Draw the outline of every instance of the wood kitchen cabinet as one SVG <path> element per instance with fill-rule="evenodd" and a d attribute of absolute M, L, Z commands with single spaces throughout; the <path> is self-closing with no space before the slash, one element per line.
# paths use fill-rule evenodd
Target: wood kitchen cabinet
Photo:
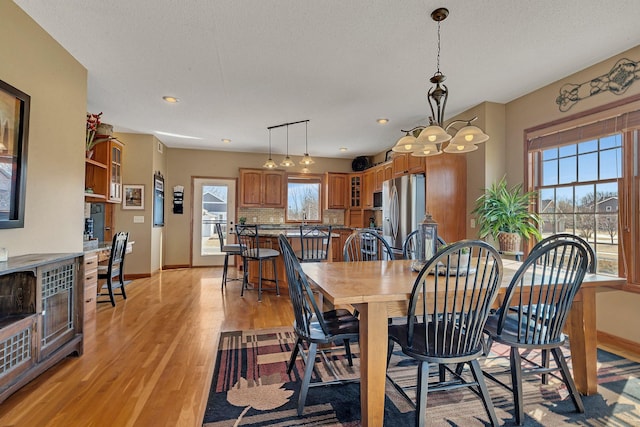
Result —
<path fill-rule="evenodd" d="M 393 177 L 397 177 L 408 174 L 416 174 L 425 173 L 425 157 L 419 157 L 411 155 L 411 153 L 396 153 L 392 160 L 392 167 Z"/>
<path fill-rule="evenodd" d="M 372 167 L 363 173 L 362 188 L 362 206 L 366 209 L 373 209 L 373 194 L 375 187 L 375 171 Z"/>
<path fill-rule="evenodd" d="M 122 200 L 122 168 L 123 144 L 113 138 L 112 140 L 97 144 L 94 148 L 92 158 L 85 158 L 85 200 L 89 202 L 99 202 L 120 203 Z"/>
<path fill-rule="evenodd" d="M 286 192 L 286 175 L 283 170 L 239 169 L 240 185 L 240 193 L 239 207 L 258 207 L 285 208 Z"/>
<path fill-rule="evenodd" d="M 344 173 L 326 173 L 326 209 L 345 209 L 349 208 L 349 200 L 348 196 L 349 186 L 349 175 Z"/>
<path fill-rule="evenodd" d="M 352 208 L 361 208 L 362 206 L 361 194 L 362 180 L 362 173 L 349 174 L 349 183 L 350 190 L 349 207 Z"/>

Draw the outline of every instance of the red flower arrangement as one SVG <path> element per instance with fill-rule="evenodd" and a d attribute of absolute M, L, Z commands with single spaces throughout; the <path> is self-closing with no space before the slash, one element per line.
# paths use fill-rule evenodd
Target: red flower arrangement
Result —
<path fill-rule="evenodd" d="M 100 139 L 96 140 L 95 137 L 98 126 L 101 124 L 101 119 L 102 111 L 98 114 L 87 113 L 86 128 L 86 151 L 90 151 L 97 143 L 104 141 L 104 139 Z"/>

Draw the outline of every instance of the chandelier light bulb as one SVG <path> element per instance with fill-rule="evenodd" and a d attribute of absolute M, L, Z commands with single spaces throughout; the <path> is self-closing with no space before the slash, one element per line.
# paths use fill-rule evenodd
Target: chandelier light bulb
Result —
<path fill-rule="evenodd" d="M 435 135 L 429 135 L 428 138 L 429 142 L 435 142 L 437 138 Z"/>

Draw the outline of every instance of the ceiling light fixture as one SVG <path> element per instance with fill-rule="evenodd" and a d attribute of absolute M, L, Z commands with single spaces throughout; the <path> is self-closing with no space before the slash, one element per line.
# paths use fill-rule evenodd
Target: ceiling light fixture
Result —
<path fill-rule="evenodd" d="M 269 157 L 268 159 L 263 166 L 265 168 L 270 169 L 274 169 L 278 166 L 277 165 L 272 159 L 271 154 L 271 128 L 268 128 L 269 136 Z"/>
<path fill-rule="evenodd" d="M 179 102 L 179 98 L 171 96 L 163 96 L 162 98 L 165 102 L 174 104 Z"/>
<path fill-rule="evenodd" d="M 223 143 L 228 144 L 232 141 L 231 140 L 226 138 L 223 138 L 222 141 Z"/>
<path fill-rule="evenodd" d="M 273 168 L 268 162 L 273 160 L 271 160 L 271 130 L 277 128 L 286 127 L 286 156 L 280 164 L 281 166 L 286 167 L 290 167 L 295 165 L 289 155 L 288 149 L 289 145 L 289 134 L 288 130 L 289 126 L 301 123 L 308 123 L 310 120 L 300 120 L 302 121 L 290 122 L 268 127 L 269 133 L 269 158 L 263 167 Z M 301 164 L 308 165 L 315 163 L 308 154 L 306 151 L 304 157 Z M 307 159 L 311 163 L 303 163 Z M 305 148 L 307 147 L 305 144 Z M 304 137 L 307 138 L 307 136 Z"/>
<path fill-rule="evenodd" d="M 398 140 L 392 150 L 396 152 L 410 152 L 415 156 L 430 156 L 440 154 L 444 151 L 450 153 L 466 153 L 477 149 L 476 144 L 487 141 L 490 137 L 476 126 L 471 126 L 471 122 L 476 120 L 477 116 L 469 120 L 455 120 L 444 127 L 445 109 L 449 94 L 447 86 L 443 84 L 446 77 L 440 70 L 440 54 L 441 48 L 440 23 L 447 18 L 449 11 L 445 8 L 438 8 L 431 13 L 431 18 L 437 22 L 437 71 L 429 80 L 435 86 L 429 89 L 427 98 L 432 114 L 429 118 L 429 126 L 418 126 L 408 130 L 401 130 L 407 134 Z M 453 124 L 466 121 L 466 126 L 459 130 L 453 138 L 447 132 Z M 447 147 L 443 149 L 443 143 L 451 141 Z M 418 129 L 420 133 L 416 136 Z"/>
<path fill-rule="evenodd" d="M 376 120 L 378 124 L 379 124 L 383 125 L 388 123 L 389 121 L 388 119 L 384 118 L 380 118 Z"/>
<path fill-rule="evenodd" d="M 301 161 L 300 162 L 301 165 L 307 166 L 311 165 L 315 163 L 314 161 L 308 153 L 308 124 L 309 120 L 305 120 L 305 152 L 303 157 Z M 305 167 L 304 169 L 309 169 Z M 303 173 L 307 173 L 309 172 L 305 172 Z"/>

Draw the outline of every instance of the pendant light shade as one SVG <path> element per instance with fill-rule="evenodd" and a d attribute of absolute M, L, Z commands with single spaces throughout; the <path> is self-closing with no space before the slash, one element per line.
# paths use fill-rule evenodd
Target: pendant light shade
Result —
<path fill-rule="evenodd" d="M 278 166 L 277 165 L 272 159 L 271 154 L 271 129 L 268 129 L 269 133 L 269 157 L 268 159 L 263 166 L 265 168 L 270 169 L 274 169 Z"/>
<path fill-rule="evenodd" d="M 455 136 L 452 140 L 453 143 L 458 144 L 475 144 L 482 143 L 488 140 L 489 136 L 484 133 L 480 128 L 471 125 L 467 125 L 458 131 Z"/>
<path fill-rule="evenodd" d="M 422 130 L 417 138 L 417 142 L 423 144 L 440 144 L 449 141 L 452 137 L 440 126 L 435 124 L 431 124 Z"/>
<path fill-rule="evenodd" d="M 447 146 L 443 151 L 447 153 L 465 153 L 474 151 L 478 149 L 478 148 L 475 144 L 471 143 L 463 144 L 457 144 L 452 141 Z"/>
<path fill-rule="evenodd" d="M 422 157 L 433 156 L 442 154 L 442 151 L 438 149 L 438 147 L 434 144 L 426 144 L 422 146 L 417 150 L 412 153 L 412 156 L 418 157 Z"/>
<path fill-rule="evenodd" d="M 397 152 L 403 153 L 412 152 L 416 149 L 416 138 L 408 133 L 403 137 L 398 140 L 394 147 L 392 147 L 392 151 Z"/>
<path fill-rule="evenodd" d="M 286 128 L 286 156 L 280 164 L 281 166 L 285 167 L 289 167 L 294 166 L 295 163 L 292 160 L 289 156 L 288 149 L 288 144 L 289 140 L 288 135 L 288 125 Z"/>
<path fill-rule="evenodd" d="M 301 161 L 300 162 L 301 165 L 307 166 L 311 165 L 315 163 L 314 161 L 308 153 L 308 121 L 309 120 L 305 121 L 305 152 L 303 157 Z M 303 171 L 303 173 L 309 173 L 304 171 Z"/>

